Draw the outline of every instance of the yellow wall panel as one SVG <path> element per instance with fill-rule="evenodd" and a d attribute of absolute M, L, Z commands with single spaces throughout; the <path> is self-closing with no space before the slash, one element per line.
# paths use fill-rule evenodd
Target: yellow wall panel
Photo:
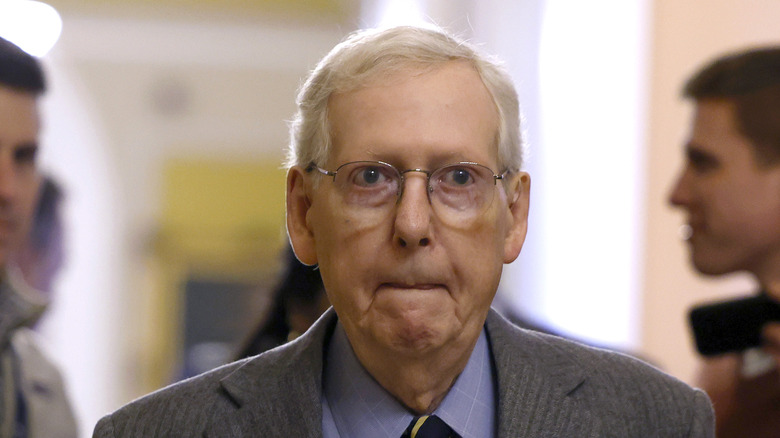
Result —
<path fill-rule="evenodd" d="M 242 324 L 252 328 L 267 306 L 280 264 L 281 251 L 284 244 L 284 199 L 286 172 L 280 168 L 280 158 L 264 161 L 236 161 L 178 158 L 167 162 L 163 169 L 160 226 L 152 254 L 147 261 L 148 286 L 143 295 L 147 310 L 141 327 L 144 338 L 142 381 L 146 391 L 154 390 L 179 378 L 186 361 L 188 298 L 192 298 L 187 285 L 201 281 L 218 285 L 212 292 L 217 303 L 228 303 L 238 287 L 254 291 L 243 305 L 252 316 L 249 320 L 233 321 L 238 317 L 233 314 L 226 324 Z M 239 342 L 247 328 L 228 344 Z"/>
<path fill-rule="evenodd" d="M 224 162 L 207 160 L 178 160 L 167 163 L 165 171 L 165 187 L 163 215 L 163 222 L 166 227 L 213 228 L 220 230 L 237 232 L 261 228 L 281 228 L 284 220 L 284 196 L 286 171 L 280 168 L 280 161 L 272 160 L 266 162 Z"/>
<path fill-rule="evenodd" d="M 175 159 L 168 162 L 164 170 L 164 184 L 160 224 L 156 245 L 157 256 L 167 263 L 182 266 L 187 275 L 254 278 L 262 278 L 275 270 L 281 249 L 285 243 L 284 223 L 285 215 L 285 170 L 280 168 L 279 160 L 244 162 L 209 160 Z"/>

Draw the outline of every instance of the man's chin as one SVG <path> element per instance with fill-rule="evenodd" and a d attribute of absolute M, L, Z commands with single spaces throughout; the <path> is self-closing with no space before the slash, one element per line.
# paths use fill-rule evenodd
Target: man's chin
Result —
<path fill-rule="evenodd" d="M 728 274 L 738 271 L 734 267 L 722 263 L 717 260 L 713 260 L 710 258 L 698 257 L 694 254 L 691 258 L 692 264 L 696 271 L 703 275 L 712 276 L 719 276 Z"/>
<path fill-rule="evenodd" d="M 381 343 L 386 345 L 389 349 L 394 351 L 399 354 L 417 356 L 437 349 L 444 345 L 448 340 L 446 327 L 441 327 L 441 321 L 434 321 L 430 322 L 417 320 L 415 321 L 407 321 L 395 320 L 387 324 L 383 324 L 376 333 Z"/>

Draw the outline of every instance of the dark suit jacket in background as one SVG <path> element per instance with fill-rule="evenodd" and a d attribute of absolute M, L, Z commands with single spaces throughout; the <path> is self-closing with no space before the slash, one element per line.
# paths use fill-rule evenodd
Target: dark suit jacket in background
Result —
<path fill-rule="evenodd" d="M 553 437 L 570 438 L 593 437 L 644 438 L 657 437 L 714 437 L 714 423 L 711 405 L 706 395 L 640 361 L 624 355 L 588 347 L 556 337 L 518 328 L 491 310 L 486 324 L 498 381 L 498 437 Z M 338 319 L 331 308 L 305 335 L 295 341 L 255 357 L 232 363 L 191 379 L 180 382 L 139 399 L 100 420 L 93 437 L 321 437 L 322 409 L 320 398 L 324 348 Z"/>

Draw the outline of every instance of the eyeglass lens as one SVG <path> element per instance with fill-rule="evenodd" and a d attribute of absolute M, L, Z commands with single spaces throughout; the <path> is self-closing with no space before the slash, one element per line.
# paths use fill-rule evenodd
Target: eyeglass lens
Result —
<path fill-rule="evenodd" d="M 334 180 L 346 205 L 352 209 L 365 210 L 391 206 L 403 195 L 405 176 L 412 172 L 420 172 L 426 174 L 428 182 L 428 196 L 435 213 L 443 219 L 457 223 L 480 214 L 492 201 L 494 194 L 495 179 L 493 171 L 486 167 L 475 163 L 458 163 L 442 167 L 430 172 L 418 169 L 412 169 L 401 172 L 393 166 L 384 162 L 361 161 L 347 163 L 341 166 L 335 171 Z"/>

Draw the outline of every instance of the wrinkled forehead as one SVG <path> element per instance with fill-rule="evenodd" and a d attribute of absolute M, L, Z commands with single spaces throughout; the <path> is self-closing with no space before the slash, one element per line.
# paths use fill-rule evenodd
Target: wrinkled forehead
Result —
<path fill-rule="evenodd" d="M 333 94 L 328 104 L 331 149 L 326 161 L 339 163 L 346 159 L 354 160 L 353 153 L 344 156 L 345 141 L 351 153 L 356 148 L 368 148 L 367 155 L 382 151 L 379 155 L 364 158 L 383 160 L 405 156 L 419 156 L 423 151 L 416 146 L 428 146 L 427 150 L 435 149 L 441 160 L 433 159 L 433 164 L 447 164 L 459 161 L 488 161 L 491 167 L 496 167 L 500 116 L 493 98 L 476 70 L 466 63 L 446 63 L 433 68 L 410 68 L 389 72 L 359 88 Z"/>

